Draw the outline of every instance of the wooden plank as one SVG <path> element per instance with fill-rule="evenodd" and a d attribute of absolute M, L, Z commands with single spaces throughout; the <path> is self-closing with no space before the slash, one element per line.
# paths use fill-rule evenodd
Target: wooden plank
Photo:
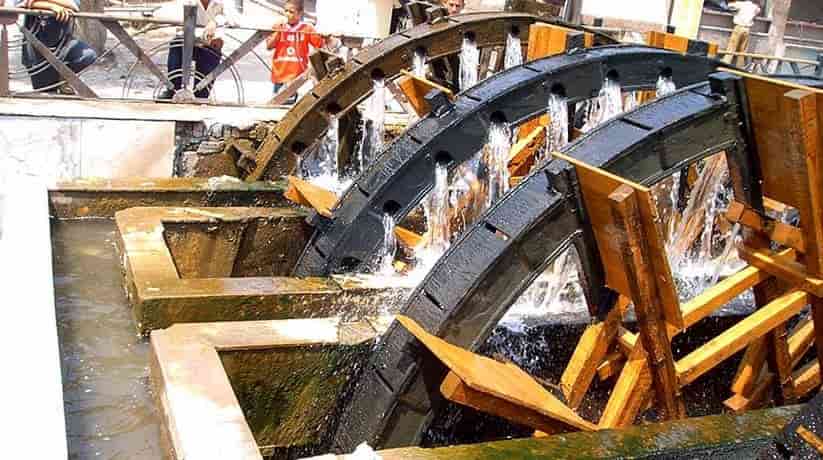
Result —
<path fill-rule="evenodd" d="M 515 423 L 532 428 L 546 435 L 578 430 L 576 428 L 549 418 L 538 412 L 512 403 L 503 399 L 473 389 L 464 383 L 456 373 L 450 371 L 440 386 L 441 393 L 446 399 L 482 412 L 495 415 Z"/>
<path fill-rule="evenodd" d="M 37 52 L 43 56 L 46 60 L 58 73 L 76 92 L 79 96 L 89 98 L 97 98 L 97 95 L 78 77 L 76 73 L 72 70 L 60 59 L 55 56 L 47 46 L 43 44 L 40 40 L 25 27 L 20 27 L 19 30 L 24 36 L 27 42 L 33 46 Z"/>
<path fill-rule="evenodd" d="M 628 330 L 621 326 L 618 330 L 617 339 L 617 343 L 619 347 L 625 356 L 631 355 L 632 351 L 637 343 L 637 335 Z"/>
<path fill-rule="evenodd" d="M 821 126 L 823 114 L 819 113 L 819 108 L 823 108 L 823 95 L 801 90 L 792 90 L 785 94 L 783 100 L 789 141 L 787 147 L 786 156 L 799 159 L 801 175 L 797 193 L 805 193 L 806 197 L 797 197 L 800 220 L 807 247 L 805 261 L 808 273 L 815 277 L 823 277 L 823 157 L 823 139 L 821 139 Z M 811 302 L 816 335 L 816 350 L 819 362 L 823 362 L 823 299 L 818 294 Z M 787 177 L 788 181 L 795 177 Z"/>
<path fill-rule="evenodd" d="M 758 409 L 764 406 L 772 387 L 776 380 L 775 374 L 768 372 L 764 372 L 764 375 L 760 379 L 750 395 L 746 395 L 737 393 L 723 402 L 724 406 L 735 412 Z"/>
<path fill-rule="evenodd" d="M 813 390 L 821 385 L 820 369 L 819 362 L 816 360 L 809 363 L 797 371 L 794 372 L 793 378 L 795 386 L 795 394 L 799 397 L 804 397 Z"/>
<path fill-rule="evenodd" d="M 765 339 L 758 339 L 751 343 L 747 348 L 739 365 L 731 387 L 731 392 L 747 396 L 751 395 L 757 385 L 758 379 L 763 369 L 766 359 L 767 350 Z"/>
<path fill-rule="evenodd" d="M 541 58 L 566 52 L 574 39 L 578 36 L 582 34 L 582 32 L 556 25 L 539 23 L 531 25 L 529 31 L 529 38 L 527 50 L 527 62 Z M 585 36 L 582 41 L 585 43 Z"/>
<path fill-rule="evenodd" d="M 805 240 L 803 235 L 801 229 L 761 214 L 756 211 L 737 201 L 733 201 L 730 205 L 726 213 L 726 218 L 733 223 L 738 223 L 767 237 L 771 240 L 778 243 L 783 246 L 789 247 L 803 253 L 805 252 Z"/>
<path fill-rule="evenodd" d="M 602 382 L 620 373 L 626 361 L 626 359 L 622 352 L 618 351 L 607 354 L 603 361 L 597 368 L 597 373 L 598 377 Z"/>
<path fill-rule="evenodd" d="M 742 244 L 738 246 L 738 253 L 741 259 L 754 266 L 788 283 L 819 297 L 823 295 L 823 279 L 809 276 L 804 266 L 796 261 L 789 255 L 775 254 L 767 249 L 755 249 Z"/>
<path fill-rule="evenodd" d="M 465 384 L 474 390 L 499 398 L 519 406 L 534 410 L 543 415 L 582 430 L 594 430 L 594 425 L 584 420 L 554 397 L 532 378 L 515 365 L 509 363 L 503 364 L 452 345 L 428 333 L 412 320 L 399 314 L 396 319 L 414 335 Z"/>
<path fill-rule="evenodd" d="M 407 100 L 418 116 L 426 116 L 431 110 L 429 103 L 425 100 L 425 96 L 432 90 L 438 90 L 443 92 L 451 99 L 455 98 L 453 92 L 447 88 L 429 80 L 418 77 L 405 70 L 401 70 L 402 77 L 397 81 L 398 86 L 404 94 Z"/>
<path fill-rule="evenodd" d="M 741 350 L 747 345 L 756 339 L 764 335 L 796 314 L 808 303 L 809 295 L 802 291 L 795 290 L 778 298 L 752 314 L 677 362 L 676 367 L 680 385 L 684 386 L 692 382 L 719 363 Z"/>
<path fill-rule="evenodd" d="M 617 428 L 631 424 L 639 412 L 642 404 L 642 392 L 651 393 L 651 380 L 647 363 L 647 356 L 642 344 L 638 343 L 627 360 L 610 395 L 609 399 L 598 424 L 600 429 Z"/>
<path fill-rule="evenodd" d="M 542 415 L 580 430 L 592 431 L 596 429 L 595 425 L 583 419 L 544 388 L 520 368 L 510 363 L 500 363 L 450 344 L 439 338 L 430 334 L 411 319 L 402 315 L 397 315 L 396 320 L 402 325 L 424 345 L 466 385 L 476 391 L 501 399 L 518 406 L 532 410 Z"/>
<path fill-rule="evenodd" d="M 685 327 L 690 327 L 706 317 L 714 311 L 726 304 L 748 289 L 772 276 L 755 267 L 747 267 L 702 292 L 691 300 L 685 303 L 681 307 Z"/>
<path fill-rule="evenodd" d="M 622 316 L 620 307 L 615 306 L 608 314 L 604 321 L 588 326 L 582 335 L 574 352 L 560 379 L 560 387 L 566 399 L 566 403 L 573 409 L 577 409 L 581 403 L 599 366 L 602 362 L 614 340 Z M 626 301 L 621 297 L 621 301 Z"/>
<path fill-rule="evenodd" d="M 656 293 L 665 321 L 680 331 L 684 325 L 678 297 L 674 284 L 664 247 L 663 240 L 656 223 L 660 220 L 649 189 L 640 185 L 586 164 L 559 153 L 552 153 L 556 158 L 569 162 L 574 166 L 579 179 L 585 205 L 595 236 L 606 273 L 607 285 L 625 297 L 632 298 L 633 293 L 629 287 L 622 243 L 614 236 L 615 220 L 609 197 L 613 191 L 624 185 L 635 191 L 638 211 L 637 218 L 643 233 L 644 246 L 649 248 L 649 266 L 653 276 Z"/>
<path fill-rule="evenodd" d="M 685 409 L 678 385 L 669 339 L 662 289 L 674 285 L 668 269 L 668 263 L 665 259 L 661 267 L 655 264 L 655 258 L 666 258 L 653 213 L 643 217 L 641 209 L 646 205 L 646 212 L 654 213 L 655 209 L 648 193 L 641 198 L 637 197 L 642 193 L 625 184 L 619 186 L 609 197 L 616 236 L 612 230 L 612 237 L 620 245 L 619 252 L 631 293 L 628 297 L 633 299 L 641 340 L 648 355 L 648 361 L 657 398 L 665 415 L 669 418 L 685 418 Z M 675 297 L 675 304 L 668 307 L 680 310 Z M 661 273 L 658 268 L 662 268 L 667 271 Z"/>
<path fill-rule="evenodd" d="M 511 177 L 524 176 L 528 174 L 534 163 L 534 159 L 540 150 L 543 149 L 546 141 L 546 130 L 544 126 L 533 127 L 529 132 L 527 127 L 522 126 L 519 131 L 520 139 L 513 145 L 509 155 L 508 167 Z"/>
<path fill-rule="evenodd" d="M 776 404 L 791 404 L 795 402 L 794 389 L 792 378 L 792 370 L 791 359 L 788 347 L 788 334 L 786 324 L 783 323 L 776 326 L 767 336 L 767 361 L 771 370 L 776 374 L 776 378 L 781 390 L 776 399 Z"/>
<path fill-rule="evenodd" d="M 794 328 L 788 339 L 788 350 L 792 363 L 792 367 L 796 367 L 813 343 L 815 338 L 814 329 L 814 323 L 810 317 L 806 317 L 801 320 Z"/>
<path fill-rule="evenodd" d="M 141 63 L 168 89 L 173 91 L 174 87 L 165 72 L 160 69 L 142 49 L 128 33 L 118 21 L 107 19 L 101 19 L 100 21 L 106 29 L 114 35 L 137 59 Z"/>
<path fill-rule="evenodd" d="M 293 176 L 288 176 L 289 186 L 284 196 L 291 201 L 297 204 L 314 208 L 319 214 L 325 217 L 332 217 L 332 211 L 338 200 L 337 196 L 330 191 Z M 395 229 L 395 235 L 400 243 L 411 249 L 418 247 L 424 240 L 422 236 L 398 225 Z"/>
<path fill-rule="evenodd" d="M 823 440 L 810 430 L 803 425 L 799 425 L 795 431 L 802 439 L 816 450 L 819 454 L 823 455 Z"/>

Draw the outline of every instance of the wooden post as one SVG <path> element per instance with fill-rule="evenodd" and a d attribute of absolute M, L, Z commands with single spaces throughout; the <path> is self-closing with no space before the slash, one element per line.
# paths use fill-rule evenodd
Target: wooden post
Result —
<path fill-rule="evenodd" d="M 191 86 L 191 76 L 195 39 L 195 35 L 197 15 L 197 7 L 193 5 L 184 5 L 184 12 L 183 48 L 182 53 L 182 90 L 188 90 Z"/>
<path fill-rule="evenodd" d="M 656 395 L 665 415 L 669 418 L 685 418 L 685 409 L 679 389 L 662 305 L 656 286 L 654 264 L 650 257 L 647 242 L 640 219 L 640 213 L 633 189 L 623 184 L 609 196 L 614 220 L 625 235 L 625 240 L 619 241 L 629 288 L 632 292 L 641 340 L 647 353 L 648 361 Z"/>
<path fill-rule="evenodd" d="M 806 246 L 806 262 L 808 275 L 819 278 L 823 276 L 823 187 L 823 151 L 823 143 L 820 138 L 820 115 L 817 103 L 818 95 L 802 90 L 792 90 L 785 94 L 783 104 L 789 141 L 787 147 L 789 156 L 804 160 L 805 164 L 797 164 L 796 174 L 800 175 L 801 186 L 800 195 L 805 191 L 806 198 L 802 204 L 797 204 Z M 823 299 L 811 295 L 812 311 L 816 340 L 816 349 L 819 362 L 823 363 Z M 805 198 L 799 195 L 798 200 Z"/>
<path fill-rule="evenodd" d="M 8 34 L 6 25 L 4 23 L 0 28 L 0 97 L 7 97 L 9 94 L 9 57 Z"/>

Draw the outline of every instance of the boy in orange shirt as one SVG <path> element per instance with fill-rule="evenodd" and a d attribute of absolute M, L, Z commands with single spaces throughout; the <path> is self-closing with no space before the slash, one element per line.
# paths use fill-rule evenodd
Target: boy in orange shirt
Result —
<path fill-rule="evenodd" d="M 274 94 L 278 93 L 284 86 L 295 79 L 308 69 L 310 45 L 317 49 L 321 48 L 326 42 L 326 38 L 317 33 L 313 26 L 302 21 L 303 13 L 303 0 L 290 0 L 285 3 L 284 11 L 285 15 L 285 23 L 282 19 L 274 25 L 275 32 L 267 38 L 267 49 L 274 49 L 271 80 L 274 85 Z M 295 94 L 285 103 L 292 104 L 296 102 L 297 95 Z"/>

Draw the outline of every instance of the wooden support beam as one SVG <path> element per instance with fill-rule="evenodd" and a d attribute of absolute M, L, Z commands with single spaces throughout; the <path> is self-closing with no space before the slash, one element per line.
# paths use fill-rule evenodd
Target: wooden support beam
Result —
<path fill-rule="evenodd" d="M 731 390 L 734 393 L 749 397 L 752 393 L 757 385 L 758 380 L 765 365 L 767 352 L 765 339 L 759 339 L 754 341 L 747 347 L 732 383 Z"/>
<path fill-rule="evenodd" d="M 284 196 L 291 201 L 297 204 L 314 208 L 316 212 L 322 216 L 329 218 L 332 216 L 332 211 L 338 200 L 337 196 L 330 191 L 293 176 L 288 176 L 289 186 Z M 395 227 L 395 235 L 400 243 L 408 248 L 413 249 L 419 246 L 423 242 L 424 238 L 416 233 L 399 226 Z"/>
<path fill-rule="evenodd" d="M 692 382 L 722 361 L 733 355 L 758 338 L 763 336 L 799 312 L 808 303 L 809 295 L 802 291 L 794 290 L 776 299 L 767 305 L 742 320 L 721 334 L 686 356 L 676 363 L 677 374 L 680 385 L 684 386 Z"/>
<path fill-rule="evenodd" d="M 622 316 L 620 307 L 615 306 L 609 313 L 604 321 L 588 326 L 582 335 L 575 350 L 560 379 L 560 386 L 568 405 L 573 409 L 577 409 L 581 403 L 599 366 L 603 361 L 615 337 Z"/>
<path fill-rule="evenodd" d="M 741 258 L 748 263 L 800 289 L 807 291 L 815 296 L 819 296 L 823 295 L 823 279 L 811 276 L 807 272 L 806 268 L 801 264 L 793 259 L 792 255 L 776 254 L 767 249 L 757 249 L 749 247 L 744 244 L 738 245 L 738 253 Z"/>
<path fill-rule="evenodd" d="M 475 390 L 461 380 L 458 375 L 450 370 L 440 387 L 440 392 L 448 400 L 488 414 L 492 414 L 518 424 L 532 428 L 545 435 L 557 434 L 577 430 L 576 428 L 549 418 L 539 412 L 517 405 L 498 397 Z"/>
<path fill-rule="evenodd" d="M 823 455 L 823 440 L 810 430 L 803 425 L 799 425 L 796 430 L 796 432 L 802 439 L 816 450 L 818 454 Z"/>
<path fill-rule="evenodd" d="M 757 384 L 753 389 L 749 396 L 739 393 L 734 394 L 733 396 L 724 401 L 724 405 L 729 409 L 735 412 L 758 409 L 764 406 L 766 400 L 776 380 L 775 374 L 768 372 L 764 372 Z"/>
<path fill-rule="evenodd" d="M 660 278 L 666 275 L 657 272 L 651 253 L 660 253 L 660 248 L 655 247 L 655 240 L 660 240 L 644 230 L 639 201 L 636 197 L 634 189 L 626 185 L 622 185 L 609 196 L 612 209 L 612 217 L 618 228 L 618 236 L 623 236 L 618 243 L 623 259 L 623 265 L 637 316 L 641 340 L 648 355 L 648 361 L 657 398 L 665 415 L 669 418 L 685 418 L 685 409 L 678 385 L 661 296 L 658 287 Z M 653 219 L 651 225 L 656 225 Z"/>
<path fill-rule="evenodd" d="M 428 333 L 413 320 L 402 315 L 397 315 L 396 320 L 421 342 L 440 361 L 455 375 L 446 386 L 444 396 L 455 395 L 460 399 L 464 396 L 475 404 L 480 406 L 478 392 L 490 400 L 499 399 L 525 410 L 532 411 L 547 420 L 546 425 L 562 424 L 577 430 L 593 431 L 598 427 L 583 419 L 544 388 L 530 376 L 518 367 L 510 363 L 500 363 L 450 344 L 439 338 Z M 499 405 L 490 403 L 485 406 L 492 414 L 502 416 L 511 415 L 509 411 L 498 411 Z M 475 392 L 460 392 L 462 386 L 455 383 L 455 378 Z M 544 431 L 544 425 L 530 427 Z"/>
<path fill-rule="evenodd" d="M 620 349 L 627 358 L 631 354 L 634 349 L 637 342 L 637 334 L 633 333 L 627 329 L 621 326 L 618 330 L 617 339 L 617 343 Z"/>
<path fill-rule="evenodd" d="M 767 361 L 772 372 L 776 374 L 776 378 L 781 390 L 777 398 L 777 404 L 791 404 L 795 402 L 794 386 L 792 379 L 792 367 L 788 344 L 788 334 L 785 322 L 778 325 L 766 336 L 767 340 L 767 348 L 769 352 L 767 355 Z"/>
<path fill-rule="evenodd" d="M 618 351 L 607 354 L 603 361 L 597 368 L 597 373 L 600 380 L 604 381 L 620 373 L 626 361 L 626 359 L 622 352 Z"/>
<path fill-rule="evenodd" d="M 755 267 L 747 267 L 714 285 L 681 306 L 685 327 L 689 327 L 695 324 L 729 302 L 748 289 L 768 279 L 770 275 Z"/>
<path fill-rule="evenodd" d="M 425 100 L 425 96 L 432 90 L 438 90 L 444 92 L 450 99 L 454 99 L 454 95 L 452 91 L 445 87 L 429 80 L 416 76 L 405 70 L 401 70 L 402 77 L 396 83 L 417 115 L 422 117 L 428 114 L 431 110 L 429 103 Z"/>
<path fill-rule="evenodd" d="M 793 377 L 795 387 L 795 394 L 799 397 L 803 397 L 810 393 L 813 390 L 821 385 L 820 367 L 819 362 L 816 360 L 809 363 L 800 369 L 794 372 Z"/>
<path fill-rule="evenodd" d="M 814 323 L 810 317 L 806 317 L 800 321 L 795 326 L 788 338 L 788 351 L 791 361 L 791 367 L 795 368 L 814 342 L 815 338 L 814 329 Z"/>
<path fill-rule="evenodd" d="M 647 399 L 647 394 L 651 394 L 651 378 L 647 362 L 647 356 L 642 344 L 638 343 L 627 360 L 611 393 L 598 425 L 600 429 L 615 428 L 623 427 L 632 424 Z"/>
<path fill-rule="evenodd" d="M 761 214 L 739 202 L 733 201 L 729 206 L 726 216 L 729 221 L 735 223 L 739 223 L 744 226 L 759 233 L 773 241 L 781 245 L 795 249 L 801 253 L 805 253 L 805 242 L 801 229 Z"/>
<path fill-rule="evenodd" d="M 103 26 L 117 38 L 137 59 L 141 63 L 169 90 L 173 91 L 174 87 L 165 72 L 160 69 L 134 40 L 117 20 L 109 19 L 99 19 Z"/>

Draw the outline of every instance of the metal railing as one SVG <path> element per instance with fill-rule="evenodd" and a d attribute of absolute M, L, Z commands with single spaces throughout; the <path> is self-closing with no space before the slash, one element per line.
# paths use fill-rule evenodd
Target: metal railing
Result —
<path fill-rule="evenodd" d="M 152 92 L 152 100 L 165 88 L 174 94 L 172 102 L 195 102 L 194 94 L 210 86 L 220 77 L 228 72 L 237 93 L 234 104 L 245 104 L 243 79 L 235 64 L 248 56 L 257 60 L 268 76 L 271 64 L 253 49 L 275 30 L 245 25 L 225 26 L 225 37 L 238 45 L 226 56 L 221 51 L 218 65 L 206 75 L 198 74 L 193 67 L 197 25 L 197 10 L 195 6 L 184 6 L 183 20 L 161 19 L 149 16 L 145 13 L 141 16 L 78 12 L 73 15 L 73 21 L 97 21 L 118 41 L 115 45 L 107 49 L 97 58 L 98 62 L 122 45 L 134 59 L 125 78 L 121 95 L 121 99 L 132 99 L 131 94 L 137 69 L 142 66 L 156 82 Z M 28 78 L 50 67 L 57 71 L 62 81 L 53 85 L 32 92 L 36 93 L 50 91 L 64 84 L 70 86 L 79 97 L 93 99 L 101 98 L 96 91 L 79 77 L 92 66 L 75 73 L 63 60 L 66 39 L 59 42 L 57 46 L 49 47 L 40 40 L 33 31 L 22 25 L 20 19 L 29 16 L 45 19 L 55 17 L 55 13 L 48 11 L 0 7 L 0 97 L 29 95 L 29 92 L 12 92 L 10 86 L 11 80 Z M 164 28 L 182 28 L 182 36 L 160 45 L 145 49 L 135 40 L 138 36 Z M 11 68 L 10 51 L 27 45 L 31 46 L 44 60 L 33 66 L 18 68 Z M 182 49 L 182 66 L 179 74 L 171 74 L 151 58 L 178 47 Z M 286 99 L 298 91 L 299 85 L 291 85 L 274 100 L 266 102 L 272 104 Z M 363 37 L 343 37 L 345 45 L 354 49 L 362 46 Z M 9 41 L 8 26 L 18 26 L 22 39 Z M 124 28 L 124 23 L 140 25 L 144 29 L 131 34 Z M 231 31 L 251 33 L 247 38 L 236 38 Z M 172 81 L 181 78 L 180 88 L 176 89 Z M 217 103 L 213 94 L 209 101 L 197 100 L 197 102 Z"/>
<path fill-rule="evenodd" d="M 759 54 L 744 52 L 730 52 L 719 50 L 718 54 L 720 58 L 731 56 L 733 64 L 738 62 L 742 58 L 744 63 L 741 68 L 751 73 L 770 74 L 783 74 L 788 73 L 798 75 L 812 75 L 818 77 L 823 77 L 823 54 L 819 54 L 817 60 L 812 60 Z"/>

